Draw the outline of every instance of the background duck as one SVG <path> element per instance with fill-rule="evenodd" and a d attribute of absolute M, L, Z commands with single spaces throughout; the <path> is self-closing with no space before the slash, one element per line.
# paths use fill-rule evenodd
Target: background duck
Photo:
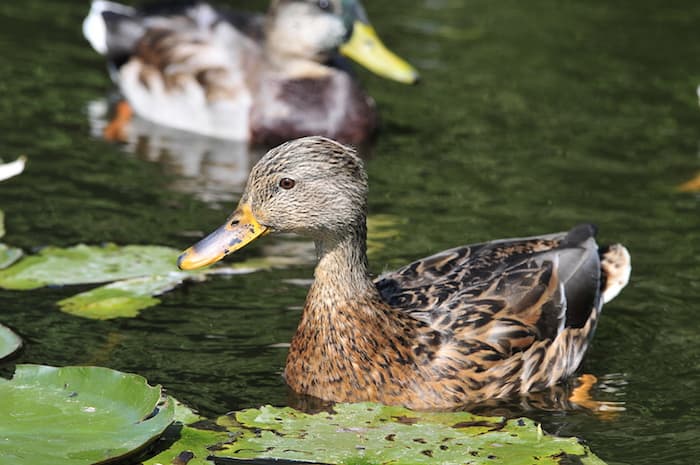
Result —
<path fill-rule="evenodd" d="M 220 228 L 183 253 L 177 262 L 183 270 L 206 266 L 243 247 L 256 238 L 272 232 L 294 232 L 314 239 L 319 259 L 301 319 L 289 351 L 285 371 L 286 382 L 297 392 L 333 401 L 376 401 L 422 409 L 445 408 L 544 389 L 562 381 L 577 369 L 593 336 L 603 304 L 613 299 L 629 281 L 630 255 L 620 243 L 599 250 L 594 239 L 595 227 L 584 224 L 565 232 L 535 237 L 494 241 L 451 249 L 420 260 L 373 280 L 369 274 L 366 253 L 366 208 L 367 180 L 362 163 L 351 148 L 318 136 L 291 141 L 268 152 L 253 169 L 237 209 Z"/>
<path fill-rule="evenodd" d="M 110 74 L 138 116 L 164 125 L 220 138 L 265 143 L 275 143 L 304 135 L 321 134 L 351 143 L 359 143 L 367 139 L 377 127 L 377 117 L 374 101 L 366 95 L 348 72 L 347 65 L 337 52 L 353 59 L 379 75 L 405 83 L 415 83 L 419 76 L 411 66 L 385 48 L 370 25 L 362 5 L 356 0 L 274 0 L 265 16 L 217 9 L 203 2 L 156 5 L 141 9 L 102 0 L 95 0 L 83 24 L 83 33 L 94 49 L 108 58 Z"/>

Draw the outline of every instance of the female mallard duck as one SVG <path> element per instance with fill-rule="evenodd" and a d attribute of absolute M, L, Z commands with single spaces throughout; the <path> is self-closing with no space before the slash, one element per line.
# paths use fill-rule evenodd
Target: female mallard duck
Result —
<path fill-rule="evenodd" d="M 367 179 L 361 161 L 352 149 L 323 137 L 309 137 L 286 143 L 268 152 L 254 167 L 237 209 L 219 229 L 183 253 L 177 263 L 184 270 L 209 265 L 269 232 L 295 232 L 314 239 L 319 259 L 299 326 L 291 344 L 285 371 L 286 381 L 295 391 L 333 401 L 376 401 L 422 409 L 445 408 L 547 388 L 563 380 L 577 369 L 592 337 L 603 303 L 612 299 L 626 285 L 631 268 L 628 251 L 619 243 L 599 251 L 594 239 L 595 227 L 583 224 L 565 232 L 530 238 L 508 239 L 455 248 L 424 258 L 372 281 L 365 252 Z"/>
<path fill-rule="evenodd" d="M 112 75 L 126 99 L 140 117 L 168 126 L 216 137 L 262 143 L 275 143 L 306 135 L 320 134 L 357 144 L 367 139 L 376 127 L 377 119 L 374 101 L 365 94 L 347 71 L 337 52 L 349 57 L 382 76 L 406 83 L 416 83 L 418 75 L 412 67 L 385 48 L 370 25 L 359 0 L 273 0 L 266 16 L 237 13 L 216 9 L 205 3 L 160 6 L 139 10 L 113 2 L 95 0 L 83 26 L 83 33 L 96 50 L 108 58 Z"/>

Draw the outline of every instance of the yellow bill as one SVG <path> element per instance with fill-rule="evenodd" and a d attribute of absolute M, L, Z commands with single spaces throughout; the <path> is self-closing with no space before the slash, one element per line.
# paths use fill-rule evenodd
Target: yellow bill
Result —
<path fill-rule="evenodd" d="M 235 212 L 229 217 L 226 223 L 197 243 L 182 253 L 178 259 L 178 267 L 183 270 L 191 270 L 210 265 L 220 260 L 229 254 L 243 247 L 257 238 L 267 233 L 268 229 L 258 223 L 249 205 L 244 203 L 239 205 Z"/>
<path fill-rule="evenodd" d="M 389 50 L 383 44 L 372 26 L 357 20 L 353 27 L 353 32 L 349 40 L 340 47 L 340 52 L 375 73 L 383 77 L 407 84 L 415 84 L 419 78 L 418 72 L 412 66 Z"/>

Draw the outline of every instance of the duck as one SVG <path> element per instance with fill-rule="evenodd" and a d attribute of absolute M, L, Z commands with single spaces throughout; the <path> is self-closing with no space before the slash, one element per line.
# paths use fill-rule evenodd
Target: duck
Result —
<path fill-rule="evenodd" d="M 237 208 L 219 228 L 183 252 L 178 259 L 178 266 L 185 271 L 211 265 L 260 237 L 275 233 L 296 233 L 314 240 L 318 259 L 297 330 L 291 342 L 284 371 L 285 382 L 297 393 L 335 402 L 378 402 L 423 410 L 446 409 L 543 390 L 563 381 L 577 370 L 591 342 L 604 303 L 611 301 L 628 283 L 631 270 L 630 252 L 620 243 L 599 248 L 595 240 L 596 226 L 581 223 L 568 231 L 531 237 L 497 240 L 452 248 L 413 262 L 397 270 L 372 277 L 366 255 L 368 179 L 356 149 L 324 137 L 314 136 L 290 141 L 268 151 L 252 169 Z"/>
<path fill-rule="evenodd" d="M 212 137 L 269 146 L 302 136 L 322 135 L 353 144 L 362 144 L 372 137 L 378 125 L 376 103 L 358 84 L 345 57 L 352 59 L 380 76 L 406 84 L 416 83 L 420 77 L 414 68 L 384 46 L 359 0 L 273 0 L 266 15 L 231 11 L 202 2 L 173 2 L 151 5 L 140 9 L 105 0 L 94 0 L 83 24 L 83 34 L 96 51 L 106 57 L 110 74 L 125 99 L 116 106 L 115 125 L 108 126 L 104 134 L 123 134 L 123 125 L 135 114 L 155 123 Z"/>

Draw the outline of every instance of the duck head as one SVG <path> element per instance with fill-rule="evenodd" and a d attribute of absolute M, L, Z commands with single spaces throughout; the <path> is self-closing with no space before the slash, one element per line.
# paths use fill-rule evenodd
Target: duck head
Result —
<path fill-rule="evenodd" d="M 288 142 L 269 151 L 253 168 L 238 206 L 222 226 L 183 253 L 177 261 L 180 269 L 189 270 L 212 264 L 263 235 L 274 232 L 292 232 L 312 238 L 318 243 L 337 240 L 365 228 L 367 187 L 367 178 L 361 161 L 353 149 L 327 138 L 314 136 Z"/>
<path fill-rule="evenodd" d="M 267 25 L 267 46 L 273 49 L 277 54 L 298 59 L 307 59 L 319 62 L 325 62 L 337 51 L 362 65 L 371 71 L 383 77 L 404 83 L 412 84 L 418 81 L 419 75 L 412 66 L 386 48 L 381 41 L 369 21 L 362 5 L 358 0 L 274 0 L 271 5 Z"/>

